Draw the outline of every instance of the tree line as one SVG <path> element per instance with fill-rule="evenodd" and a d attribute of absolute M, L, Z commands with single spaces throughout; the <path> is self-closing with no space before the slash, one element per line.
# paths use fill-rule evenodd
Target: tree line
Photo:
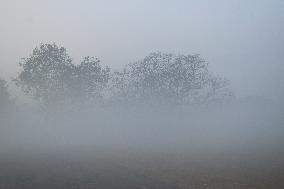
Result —
<path fill-rule="evenodd" d="M 35 48 L 29 56 L 20 60 L 20 70 L 17 76 L 13 81 L 26 95 L 30 96 L 42 105 L 46 107 L 59 107 L 63 105 L 75 103 L 111 103 L 157 105 L 161 104 L 180 105 L 188 105 L 194 103 L 204 103 L 217 100 L 222 100 L 233 97 L 233 93 L 228 88 L 229 84 L 228 80 L 213 74 L 208 70 L 208 63 L 199 55 L 179 55 L 157 52 L 151 53 L 143 59 L 126 65 L 119 71 L 113 71 L 107 66 L 103 66 L 98 58 L 87 56 L 79 63 L 75 64 L 65 48 L 54 44 L 41 44 Z M 2 106 L 11 101 L 7 88 L 7 84 L 4 80 L 0 80 L 0 105 Z"/>

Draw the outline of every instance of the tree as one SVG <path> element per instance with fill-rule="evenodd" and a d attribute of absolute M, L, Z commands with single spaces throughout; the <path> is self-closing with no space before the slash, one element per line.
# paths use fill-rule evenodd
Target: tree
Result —
<path fill-rule="evenodd" d="M 122 72 L 117 72 L 114 74 L 112 79 L 114 95 L 121 100 L 135 102 L 140 102 L 153 104 L 158 103 L 185 104 L 204 101 L 217 94 L 221 88 L 225 88 L 229 84 L 208 72 L 208 63 L 198 55 L 176 55 L 157 52 L 159 53 L 152 53 L 144 58 L 143 60 L 126 65 Z"/>
<path fill-rule="evenodd" d="M 74 65 L 71 58 L 64 47 L 60 47 L 55 44 L 41 44 L 40 46 L 35 48 L 30 56 L 21 60 L 20 67 L 22 68 L 15 81 L 18 86 L 28 95 L 30 95 L 46 107 L 50 108 L 53 107 L 58 107 L 76 102 L 85 102 L 92 99 L 93 100 L 101 97 L 101 93 L 108 80 L 110 71 L 109 68 L 104 68 L 99 64 L 99 60 L 92 57 L 86 57 L 82 63 L 78 65 Z"/>
<path fill-rule="evenodd" d="M 213 102 L 219 101 L 217 102 L 228 100 L 232 100 L 230 99 L 234 98 L 234 94 L 230 88 L 228 87 L 229 85 L 229 80 L 225 78 L 218 76 L 212 76 L 211 74 L 207 80 L 207 85 L 209 89 L 208 89 L 204 99 L 202 101 Z"/>
<path fill-rule="evenodd" d="M 53 106 L 61 102 L 65 98 L 69 91 L 69 84 L 71 80 L 73 67 L 72 61 L 65 48 L 64 47 L 60 47 L 55 44 L 41 44 L 40 46 L 35 48 L 32 53 L 28 58 L 23 58 L 19 65 L 22 69 L 15 81 L 17 85 L 21 87 L 26 94 L 31 95 L 37 100 L 49 106 Z"/>
<path fill-rule="evenodd" d="M 101 101 L 103 97 L 103 93 L 106 86 L 109 80 L 110 76 L 110 68 L 108 67 L 104 67 L 100 65 L 100 61 L 96 58 L 87 56 L 89 57 L 85 57 L 83 61 L 79 65 L 75 67 L 75 82 L 74 80 L 75 88 L 74 87 L 75 91 L 79 95 L 80 99 L 85 99 L 93 101 Z"/>
<path fill-rule="evenodd" d="M 83 61 L 77 65 L 73 64 L 71 59 L 64 47 L 60 47 L 55 44 L 43 44 L 35 48 L 30 56 L 24 59 L 20 62 L 21 70 L 15 80 L 16 84 L 21 87 L 25 93 L 32 96 L 47 107 L 55 107 L 76 102 L 102 102 L 105 97 L 114 102 L 122 102 L 160 104 L 186 104 L 198 102 L 205 102 L 217 98 L 221 99 L 228 94 L 228 90 L 224 90 L 228 86 L 228 82 L 220 77 L 216 77 L 208 71 L 208 63 L 198 55 L 177 55 L 165 53 L 151 53 L 142 60 L 126 65 L 122 71 L 111 73 L 110 68 L 102 66 L 99 60 L 93 57 L 85 57 Z"/>

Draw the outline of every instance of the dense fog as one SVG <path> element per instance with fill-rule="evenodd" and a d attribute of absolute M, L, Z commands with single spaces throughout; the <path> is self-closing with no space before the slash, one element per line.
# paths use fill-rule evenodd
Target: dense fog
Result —
<path fill-rule="evenodd" d="M 77 107 L 71 111 L 45 112 L 39 109 L 23 108 L 16 110 L 16 114 L 5 118 L 1 121 L 1 152 L 21 149 L 34 150 L 49 150 L 60 152 L 66 150 L 80 150 L 85 149 L 89 151 L 96 151 L 96 149 L 118 150 L 143 151 L 165 151 L 174 152 L 178 151 L 199 152 L 236 152 L 241 153 L 249 150 L 262 151 L 278 150 L 282 151 L 283 137 L 283 108 L 279 107 L 264 99 L 252 99 L 235 100 L 229 104 L 212 104 L 200 107 L 157 107 L 153 108 L 145 107 L 141 108 L 136 106 L 134 107 Z"/>
<path fill-rule="evenodd" d="M 284 189 L 284 63 L 284 24 L 284 1 L 280 0 L 198 0 L 103 0 L 84 0 L 80 1 L 64 0 L 0 0 L 0 189 Z"/>
<path fill-rule="evenodd" d="M 3 188 L 71 188 L 134 188 L 187 188 L 195 187 L 199 188 L 230 187 L 244 188 L 249 187 L 255 188 L 282 187 L 284 158 L 283 144 L 284 124 L 284 110 L 282 104 L 266 98 L 254 96 L 243 98 L 236 96 L 230 88 L 230 83 L 228 79 L 213 73 L 209 70 L 207 61 L 199 55 L 179 55 L 158 52 L 150 54 L 144 58 L 128 64 L 120 71 L 113 71 L 109 66 L 103 66 L 97 58 L 87 57 L 79 64 L 74 64 L 66 49 L 55 44 L 39 44 L 28 57 L 21 59 L 19 74 L 11 80 L 31 102 L 26 102 L 13 98 L 6 81 L 1 78 L 1 163 L 3 167 L 0 178 Z M 267 179 L 268 173 L 276 175 Z M 128 174 L 138 174 L 131 179 Z M 246 180 L 246 174 L 253 179 Z"/>

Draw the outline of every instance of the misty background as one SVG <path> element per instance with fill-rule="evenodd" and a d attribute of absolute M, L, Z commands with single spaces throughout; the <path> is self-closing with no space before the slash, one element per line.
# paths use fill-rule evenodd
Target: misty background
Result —
<path fill-rule="evenodd" d="M 190 188 L 205 189 L 227 188 L 248 189 L 284 189 L 284 183 L 284 83 L 284 1 L 280 0 L 171 0 L 103 0 L 84 0 L 80 1 L 66 0 L 0 0 L 0 188 L 27 189 L 41 188 L 108 189 L 132 188 L 141 189 L 186 189 Z"/>
<path fill-rule="evenodd" d="M 255 96 L 262 96 L 276 101 L 283 104 L 284 87 L 283 83 L 284 59 L 284 2 L 280 0 L 233 0 L 229 1 L 223 0 L 214 1 L 206 0 L 197 1 L 179 0 L 175 1 L 163 0 L 152 1 L 148 0 L 139 0 L 135 1 L 127 0 L 81 1 L 29 0 L 25 1 L 17 0 L 1 0 L 0 13 L 0 53 L 0 75 L 8 80 L 16 75 L 20 58 L 26 57 L 35 46 L 42 42 L 47 43 L 55 42 L 67 48 L 75 62 L 80 62 L 85 55 L 97 56 L 102 62 L 116 69 L 120 69 L 126 64 L 146 56 L 150 52 L 157 51 L 178 53 L 199 53 L 210 63 L 210 70 L 226 77 L 231 81 L 231 87 L 238 97 Z"/>

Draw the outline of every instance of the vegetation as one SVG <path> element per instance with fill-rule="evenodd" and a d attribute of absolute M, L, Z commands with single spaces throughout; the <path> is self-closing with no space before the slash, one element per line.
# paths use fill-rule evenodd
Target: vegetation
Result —
<path fill-rule="evenodd" d="M 159 52 L 157 53 L 152 53 L 140 61 L 126 65 L 123 71 L 114 73 L 113 80 L 114 87 L 115 89 L 114 96 L 118 97 L 127 101 L 150 103 L 169 103 L 177 105 L 178 104 L 186 104 L 200 102 L 205 102 L 220 94 L 220 89 L 224 90 L 223 97 L 232 95 L 230 91 L 226 88 L 228 86 L 228 82 L 218 77 L 213 76 L 208 70 L 208 63 L 198 55 L 182 55 L 164 54 Z"/>
<path fill-rule="evenodd" d="M 181 104 L 202 103 L 218 98 L 231 97 L 232 93 L 227 88 L 229 82 L 219 77 L 213 76 L 208 70 L 208 63 L 198 55 L 178 55 L 158 53 L 151 53 L 142 60 L 126 65 L 122 71 L 112 73 L 109 67 L 102 66 L 97 58 L 91 57 L 85 57 L 83 61 L 79 64 L 74 64 L 71 58 L 64 47 L 60 47 L 55 44 L 43 44 L 35 48 L 30 56 L 21 60 L 20 67 L 22 69 L 15 80 L 16 84 L 25 92 L 23 93 L 30 95 L 39 102 L 47 107 L 55 107 L 72 102 L 96 102 L 100 103 L 104 102 L 113 102 L 153 104 L 172 104 L 177 105 Z"/>

